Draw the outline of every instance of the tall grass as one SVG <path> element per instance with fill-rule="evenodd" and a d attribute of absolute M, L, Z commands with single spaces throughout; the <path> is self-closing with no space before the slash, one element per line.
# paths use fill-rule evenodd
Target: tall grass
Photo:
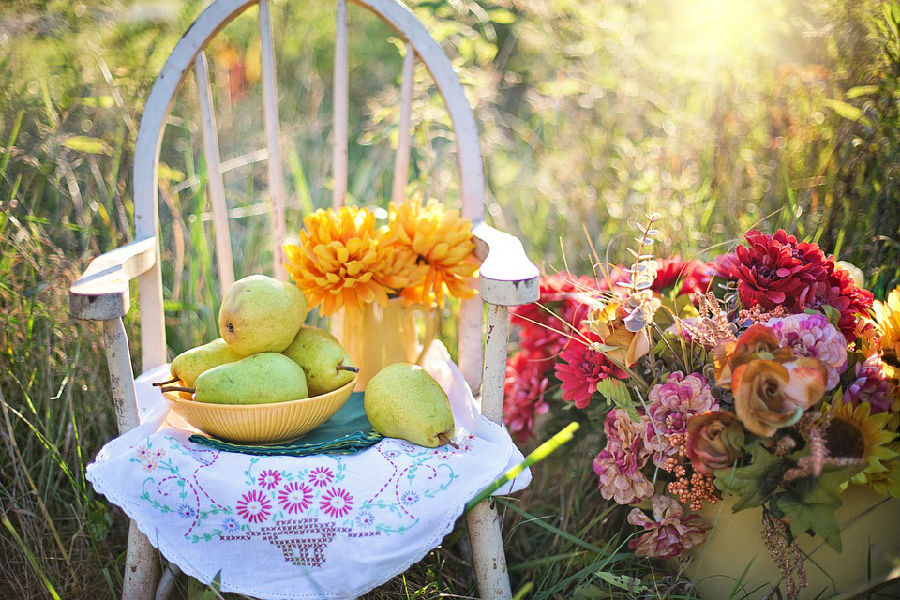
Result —
<path fill-rule="evenodd" d="M 660 253 L 696 254 L 716 244 L 730 244 L 746 227 L 787 227 L 865 268 L 869 283 L 881 297 L 900 280 L 900 204 L 896 185 L 900 145 L 896 96 L 900 64 L 899 10 L 893 3 L 811 0 L 744 3 L 693 0 L 689 11 L 681 1 L 437 0 L 415 3 L 417 13 L 448 51 L 477 111 L 488 178 L 489 213 L 495 224 L 522 235 L 530 255 L 548 271 L 564 267 L 590 272 L 583 229 L 614 258 L 628 222 L 652 208 L 665 214 Z M 114 598 L 121 585 L 126 523 L 121 512 L 96 495 L 84 479 L 84 466 L 115 430 L 104 358 L 95 326 L 70 320 L 65 291 L 91 258 L 131 239 L 133 209 L 130 171 L 137 124 L 152 81 L 176 40 L 205 4 L 199 0 L 105 3 L 14 0 L 0 6 L 0 478 L 0 598 Z M 515 498 L 501 500 L 513 588 L 524 598 L 689 597 L 692 588 L 672 572 L 637 559 L 624 545 L 633 529 L 598 493 L 589 462 L 601 444 L 599 424 L 584 423 L 575 442 L 535 468 L 535 485 Z M 167 339 L 173 353 L 213 337 L 219 295 L 193 84 L 189 79 L 174 106 L 162 145 L 160 191 Z M 332 7 L 326 3 L 275 2 L 275 16 L 289 232 L 297 232 L 303 215 L 330 202 Z M 210 49 L 225 176 L 238 276 L 265 270 L 271 265 L 262 134 L 255 10 L 231 24 Z M 386 25 L 352 8 L 350 194 L 356 203 L 384 205 L 389 195 L 401 55 Z M 421 67 L 417 71 L 412 192 L 457 202 L 455 154 L 447 116 Z M 418 566 L 369 595 L 373 598 L 421 598 L 475 594 L 463 530 L 457 530 Z M 128 318 L 135 358 L 140 347 L 136 310 Z M 180 593 L 200 597 L 196 587 Z"/>

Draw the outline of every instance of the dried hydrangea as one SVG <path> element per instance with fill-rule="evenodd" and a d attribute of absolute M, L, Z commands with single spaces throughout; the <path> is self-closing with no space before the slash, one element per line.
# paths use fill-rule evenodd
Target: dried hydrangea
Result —
<path fill-rule="evenodd" d="M 817 358 L 827 370 L 826 392 L 832 389 L 839 383 L 841 375 L 847 370 L 848 364 L 847 342 L 845 338 L 828 320 L 824 315 L 800 313 L 783 318 L 770 319 L 767 324 L 774 332 L 781 346 L 791 347 L 795 355 Z"/>
<path fill-rule="evenodd" d="M 608 413 L 604 427 L 608 441 L 606 448 L 600 452 L 593 462 L 593 470 L 599 477 L 599 486 L 603 497 L 608 500 L 613 499 L 616 503 L 625 504 L 639 502 L 653 496 L 653 485 L 641 471 L 650 456 L 650 451 L 644 446 L 644 433 L 647 426 L 646 418 L 636 422 L 632 421 L 624 410 L 614 409 Z"/>
<path fill-rule="evenodd" d="M 843 396 L 843 402 L 852 404 L 854 408 L 861 403 L 866 403 L 870 405 L 872 414 L 887 412 L 900 413 L 900 391 L 886 375 L 881 358 L 877 355 L 872 355 L 866 361 L 856 364 L 855 369 L 856 378 L 845 390 Z"/>
<path fill-rule="evenodd" d="M 682 505 L 677 501 L 664 495 L 656 495 L 651 498 L 652 519 L 638 508 L 633 509 L 628 516 L 628 523 L 645 528 L 646 532 L 638 538 L 629 541 L 629 548 L 634 550 L 636 555 L 651 558 L 663 559 L 679 557 L 688 550 L 697 546 L 704 541 L 709 527 L 698 514 L 684 515 Z"/>
<path fill-rule="evenodd" d="M 694 415 L 712 410 L 718 410 L 719 406 L 712 394 L 711 387 L 702 375 L 694 372 L 685 377 L 682 372 L 676 371 L 668 375 L 664 383 L 655 385 L 648 394 L 647 412 L 650 422 L 645 430 L 647 446 L 653 451 L 653 462 L 663 469 L 667 458 L 677 455 L 684 443 L 688 427 L 688 420 Z"/>

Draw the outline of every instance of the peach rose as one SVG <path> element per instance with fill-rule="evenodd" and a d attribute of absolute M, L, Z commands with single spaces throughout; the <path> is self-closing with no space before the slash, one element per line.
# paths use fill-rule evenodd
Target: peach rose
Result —
<path fill-rule="evenodd" d="M 740 366 L 754 360 L 763 358 L 780 362 L 786 362 L 792 358 L 793 354 L 790 348 L 781 348 L 774 332 L 771 328 L 761 324 L 755 324 L 745 330 L 737 341 L 725 341 L 713 350 L 714 366 L 714 376 L 716 385 L 725 389 L 731 388 L 734 370 Z"/>
<path fill-rule="evenodd" d="M 691 417 L 687 425 L 687 438 L 684 451 L 696 472 L 709 474 L 716 470 L 729 467 L 740 456 L 744 437 L 743 429 L 735 414 L 728 411 L 708 411 Z"/>
<path fill-rule="evenodd" d="M 824 395 L 828 372 L 816 358 L 802 357 L 785 363 L 764 359 L 752 360 L 733 369 L 731 385 L 736 413 L 744 428 L 759 436 L 770 437 L 780 428 L 791 426 L 799 420 L 805 410 L 817 403 Z"/>

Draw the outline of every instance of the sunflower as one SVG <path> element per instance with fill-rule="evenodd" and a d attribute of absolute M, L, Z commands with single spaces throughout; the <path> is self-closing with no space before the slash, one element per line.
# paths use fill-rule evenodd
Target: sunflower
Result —
<path fill-rule="evenodd" d="M 868 483 L 875 491 L 884 496 L 900 497 L 900 442 L 894 442 L 888 447 L 895 452 L 897 456 L 883 463 L 886 470 L 882 472 L 874 473 L 869 474 L 867 478 Z"/>
<path fill-rule="evenodd" d="M 874 301 L 873 310 L 875 321 L 875 325 L 878 335 L 878 344 L 877 349 L 882 357 L 885 372 L 891 379 L 900 379 L 900 286 L 891 292 L 885 302 Z"/>
<path fill-rule="evenodd" d="M 863 459 L 866 464 L 865 468 L 851 479 L 851 483 L 872 484 L 875 488 L 896 486 L 896 482 L 891 481 L 896 473 L 896 466 L 889 465 L 900 456 L 891 444 L 895 439 L 897 434 L 887 429 L 890 413 L 870 414 L 870 405 L 862 402 L 854 408 L 851 403 L 844 403 L 840 396 L 836 396 L 832 404 L 826 404 L 822 410 L 831 417 L 825 432 L 826 446 L 831 457 L 838 458 Z"/>
<path fill-rule="evenodd" d="M 410 284 L 411 279 L 421 277 L 424 270 L 416 264 L 416 254 L 403 247 L 394 247 L 385 242 L 389 231 L 384 227 L 376 227 L 374 213 L 353 207 L 343 207 L 336 211 L 320 209 L 304 218 L 305 230 L 300 232 L 300 245 L 285 244 L 284 248 L 287 258 L 285 266 L 310 303 L 310 307 L 322 306 L 323 315 L 328 316 L 344 306 L 362 309 L 368 303 L 375 302 L 385 305 L 390 295 Z"/>
<path fill-rule="evenodd" d="M 435 302 L 442 307 L 445 292 L 462 299 L 474 295 L 473 278 L 478 266 L 474 258 L 474 246 L 470 220 L 461 217 L 454 211 L 446 211 L 440 202 L 432 200 L 425 205 L 415 199 L 398 204 L 391 203 L 389 209 L 389 243 L 395 248 L 405 248 L 414 253 L 418 264 L 426 266 L 421 279 L 412 281 L 402 295 L 413 302 Z"/>

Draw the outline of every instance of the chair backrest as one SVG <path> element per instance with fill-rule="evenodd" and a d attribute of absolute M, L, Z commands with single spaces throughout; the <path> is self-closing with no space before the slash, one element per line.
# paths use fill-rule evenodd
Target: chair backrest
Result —
<path fill-rule="evenodd" d="M 234 280 L 229 225 L 221 175 L 216 123 L 204 49 L 223 27 L 254 5 L 258 5 L 261 48 L 262 108 L 268 157 L 268 187 L 272 210 L 273 273 L 280 279 L 287 279 L 282 263 L 285 234 L 285 200 L 280 149 L 275 66 L 275 50 L 270 19 L 269 0 L 217 0 L 207 7 L 177 44 L 159 74 L 146 103 L 138 135 L 134 163 L 135 231 L 137 239 L 159 235 L 158 184 L 159 153 L 166 120 L 178 89 L 193 67 L 202 115 L 203 150 L 207 168 L 208 191 L 214 217 L 218 278 L 224 291 Z M 406 41 L 408 50 L 403 64 L 398 148 L 394 165 L 393 200 L 402 200 L 406 188 L 410 153 L 410 119 L 414 62 L 417 57 L 425 64 L 442 96 L 453 124 L 456 139 L 463 215 L 476 223 L 484 218 L 484 172 L 474 115 L 448 57 L 409 9 L 396 0 L 352 0 L 376 14 Z M 347 189 L 349 83 L 347 0 L 337 0 L 337 22 L 334 57 L 333 207 L 344 205 Z M 158 260 L 155 267 L 142 275 L 139 280 L 142 339 L 142 360 L 144 371 L 166 362 L 161 273 Z M 465 300 L 460 319 L 460 363 L 471 385 L 476 386 L 480 379 L 483 319 L 480 299 Z"/>

